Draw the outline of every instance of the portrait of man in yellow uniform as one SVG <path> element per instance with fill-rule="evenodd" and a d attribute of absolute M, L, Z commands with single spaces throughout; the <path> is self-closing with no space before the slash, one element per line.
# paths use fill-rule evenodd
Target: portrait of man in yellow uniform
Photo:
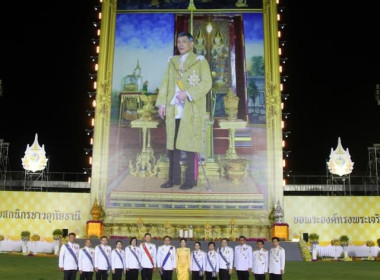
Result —
<path fill-rule="evenodd" d="M 159 116 L 166 121 L 166 147 L 168 151 L 169 163 L 169 176 L 168 181 L 161 185 L 161 188 L 170 188 L 176 185 L 180 185 L 180 189 L 192 189 L 197 183 L 194 175 L 196 154 L 201 151 L 204 134 L 203 131 L 204 120 L 206 112 L 206 96 L 210 90 L 212 85 L 212 81 L 209 64 L 204 56 L 193 54 L 194 41 L 192 35 L 181 31 L 177 36 L 177 47 L 180 55 L 173 56 L 169 60 L 159 92 L 156 105 L 159 109 Z M 186 169 L 184 182 L 181 182 L 181 169 L 180 165 L 181 151 L 186 151 Z"/>

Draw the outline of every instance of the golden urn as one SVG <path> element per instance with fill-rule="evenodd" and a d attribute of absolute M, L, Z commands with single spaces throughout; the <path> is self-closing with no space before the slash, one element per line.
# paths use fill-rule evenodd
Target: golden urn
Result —
<path fill-rule="evenodd" d="M 236 116 L 238 112 L 238 109 L 239 97 L 235 96 L 231 87 L 227 94 L 224 98 L 224 106 L 227 117 L 228 120 L 232 120 L 236 119 Z"/>
<path fill-rule="evenodd" d="M 231 159 L 226 162 L 226 171 L 228 179 L 232 180 L 233 185 L 234 184 L 240 184 L 247 174 L 246 170 L 247 166 L 247 160 L 243 159 Z"/>
<path fill-rule="evenodd" d="M 157 110 L 154 105 L 155 101 L 156 101 L 158 96 L 156 94 L 152 94 L 146 95 L 147 94 L 143 94 L 139 96 L 141 97 L 140 98 L 144 104 L 143 108 L 138 110 L 139 116 L 140 119 L 143 120 L 148 121 L 156 119 L 156 116 Z"/>

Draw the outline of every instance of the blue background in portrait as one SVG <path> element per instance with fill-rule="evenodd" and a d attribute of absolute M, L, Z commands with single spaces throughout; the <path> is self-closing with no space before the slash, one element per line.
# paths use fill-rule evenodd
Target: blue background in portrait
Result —
<path fill-rule="evenodd" d="M 264 61 L 264 38 L 263 15 L 262 13 L 244 13 L 243 17 L 245 44 L 246 74 L 248 101 L 249 122 L 253 124 L 265 124 L 266 120 L 265 95 L 265 84 Z"/>
<path fill-rule="evenodd" d="M 174 16 L 173 14 L 153 13 L 148 14 L 118 14 L 116 18 L 116 29 L 115 46 L 116 48 L 120 47 L 129 46 L 136 48 L 151 49 L 162 47 L 162 45 L 173 44 Z"/>
<path fill-rule="evenodd" d="M 174 14 L 153 13 L 147 14 L 117 14 L 116 18 L 114 59 L 112 91 L 112 108 L 111 115 L 112 121 L 117 121 L 119 117 L 119 107 L 120 101 L 118 97 L 122 86 L 122 79 L 126 76 L 132 74 L 136 66 L 138 61 L 141 68 L 143 81 L 149 81 L 148 91 L 153 92 L 159 87 L 166 67 L 169 55 L 173 55 L 174 35 Z"/>

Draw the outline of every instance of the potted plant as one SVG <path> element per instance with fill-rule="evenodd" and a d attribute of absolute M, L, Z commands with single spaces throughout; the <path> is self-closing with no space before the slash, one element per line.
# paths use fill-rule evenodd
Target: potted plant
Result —
<path fill-rule="evenodd" d="M 312 247 L 312 260 L 315 261 L 317 260 L 317 246 L 319 242 L 319 235 L 315 233 L 311 233 L 309 236 L 309 242 L 311 243 Z"/>
<path fill-rule="evenodd" d="M 348 258 L 348 252 L 349 238 L 347 235 L 343 235 L 341 236 L 340 237 L 340 243 L 343 249 L 344 256 L 344 260 L 347 260 Z"/>
<path fill-rule="evenodd" d="M 372 247 L 376 246 L 375 245 L 375 244 L 372 240 L 368 240 L 366 243 L 366 246 L 369 247 L 369 253 L 368 260 L 373 260 L 372 251 Z"/>
<path fill-rule="evenodd" d="M 22 248 L 22 252 L 23 254 L 27 254 L 28 249 L 27 247 L 27 243 L 30 239 L 30 232 L 28 231 L 23 231 L 21 232 Z"/>
<path fill-rule="evenodd" d="M 30 246 L 29 250 L 33 252 L 33 254 L 36 254 L 37 252 L 37 246 L 36 242 L 41 240 L 39 235 L 35 233 L 36 234 L 33 234 L 30 238 Z"/>
<path fill-rule="evenodd" d="M 21 237 L 22 241 L 26 242 L 29 241 L 30 237 L 30 235 L 31 235 L 29 231 L 22 231 L 21 233 Z"/>
<path fill-rule="evenodd" d="M 4 239 L 5 239 L 3 235 L 0 235 L 0 254 L 1 252 L 1 244 Z"/>
<path fill-rule="evenodd" d="M 315 233 L 311 233 L 309 236 L 309 242 L 312 244 L 318 244 L 319 242 L 319 235 Z"/>
<path fill-rule="evenodd" d="M 331 240 L 331 245 L 334 246 L 334 260 L 338 260 L 338 248 L 336 247 L 340 246 L 340 239 L 338 238 L 334 238 L 336 239 Z"/>
<path fill-rule="evenodd" d="M 380 251 L 379 249 L 377 257 L 375 257 L 375 261 L 380 261 Z M 377 240 L 377 244 L 380 249 L 380 238 L 378 239 Z"/>
<path fill-rule="evenodd" d="M 62 229 L 55 229 L 52 233 L 54 241 L 55 240 L 60 240 L 63 234 L 63 233 Z"/>
<path fill-rule="evenodd" d="M 54 254 L 57 255 L 59 250 L 60 241 L 62 237 L 63 233 L 62 229 L 55 229 L 52 233 L 55 245 L 54 246 Z"/>

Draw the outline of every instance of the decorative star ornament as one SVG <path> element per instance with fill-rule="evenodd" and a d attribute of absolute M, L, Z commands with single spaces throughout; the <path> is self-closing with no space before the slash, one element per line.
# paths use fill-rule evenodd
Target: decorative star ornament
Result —
<path fill-rule="evenodd" d="M 198 85 L 200 81 L 200 78 L 198 74 L 197 74 L 195 70 L 194 69 L 191 75 L 189 75 L 188 79 L 189 85 L 194 86 Z"/>

